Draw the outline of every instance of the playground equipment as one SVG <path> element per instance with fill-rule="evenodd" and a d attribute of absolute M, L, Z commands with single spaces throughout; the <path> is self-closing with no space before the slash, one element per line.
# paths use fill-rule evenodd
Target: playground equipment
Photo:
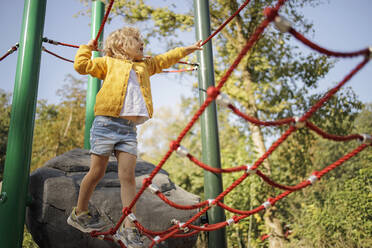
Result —
<path fill-rule="evenodd" d="M 214 86 L 213 69 L 210 40 L 217 32 L 206 38 L 210 32 L 207 10 L 209 1 L 195 1 L 197 38 L 204 39 L 205 51 L 199 58 L 202 67 L 199 77 L 201 83 L 200 88 L 207 92 L 201 92 L 200 100 L 201 106 L 177 138 L 171 143 L 168 151 L 148 178 L 144 180 L 143 185 L 131 204 L 123 210 L 123 214 L 115 227 L 106 232 L 92 232 L 91 236 L 104 238 L 115 233 L 124 219 L 128 217 L 147 236 L 152 240 L 151 247 L 171 237 L 178 237 L 196 234 L 201 231 L 206 231 L 210 233 L 209 247 L 221 247 L 226 246 L 224 234 L 224 228 L 262 210 L 268 209 L 278 201 L 292 193 L 313 184 L 327 173 L 341 165 L 346 161 L 372 145 L 371 134 L 359 134 L 344 136 L 339 136 L 326 133 L 312 123 L 308 119 L 361 69 L 368 63 L 371 57 L 372 50 L 369 48 L 354 52 L 336 52 L 325 49 L 308 40 L 291 27 L 291 24 L 277 13 L 286 0 L 279 0 L 274 7 L 265 9 L 265 18 L 248 40 L 240 53 L 215 87 Z M 364 56 L 363 60 L 338 84 L 324 95 L 319 101 L 300 117 L 294 117 L 273 121 L 261 121 L 240 111 L 227 96 L 221 93 L 221 89 L 234 70 L 272 21 L 281 32 L 287 32 L 303 43 L 315 50 L 328 56 L 347 57 Z M 35 84 L 38 78 L 38 67 L 40 58 L 43 24 L 46 1 L 36 1 L 25 0 L 24 26 L 20 42 L 20 50 L 18 66 L 22 68 L 17 73 L 12 112 L 11 128 L 9 134 L 8 150 L 4 176 L 4 182 L 0 200 L 0 218 L 6 223 L 16 220 L 16 225 L 0 224 L 0 243 L 7 247 L 20 247 L 22 238 L 29 166 L 36 93 L 32 92 L 33 100 L 28 93 L 28 103 L 23 98 L 21 89 L 29 87 L 20 83 L 27 82 Z M 336 141 L 359 140 L 363 143 L 335 162 L 321 170 L 313 172 L 307 179 L 294 186 L 286 186 L 273 181 L 258 169 L 265 159 L 293 133 L 297 130 L 305 127 L 309 128 L 324 138 Z M 225 169 L 220 169 L 219 158 L 215 100 L 242 118 L 256 125 L 272 126 L 289 125 L 289 127 L 275 143 L 252 165 L 246 165 Z M 152 179 L 158 172 L 173 152 L 187 158 L 210 173 L 206 173 L 206 200 L 194 206 L 180 206 L 167 200 L 151 183 Z M 131 212 L 132 208 L 141 195 L 146 189 L 150 189 L 156 195 L 172 206 L 181 209 L 200 208 L 200 212 L 185 223 L 176 223 L 170 228 L 162 232 L 153 232 L 143 227 Z M 222 203 L 224 197 L 251 174 L 256 174 L 269 184 L 285 191 L 274 198 L 270 198 L 259 206 L 249 211 L 234 209 Z M 199 117 L 202 121 L 202 129 L 203 161 L 199 161 L 180 144 L 186 134 L 196 122 Z M 219 173 L 229 173 L 242 171 L 243 175 L 223 192 Z M 208 212 L 209 221 L 208 225 L 202 226 L 191 225 L 195 219 Z M 237 214 L 225 222 L 222 208 Z M 36 63 L 30 64 L 30 55 L 38 59 Z M 24 150 L 25 157 L 20 158 L 15 155 Z M 15 130 L 21 129 L 25 131 L 22 135 L 17 134 Z M 241 11 L 250 1 L 246 1 L 237 12 Z M 26 121 L 24 114 L 19 113 L 24 109 L 27 114 Z M 220 27 L 218 31 L 232 19 L 232 17 Z M 19 181 L 26 183 L 17 185 Z M 16 183 L 10 183 L 12 178 Z M 98 36 L 103 27 L 102 23 Z M 189 229 L 190 232 L 182 233 Z M 32 19 L 26 23 L 26 19 Z"/>
<path fill-rule="evenodd" d="M 19 45 L 18 61 L 13 96 L 10 127 L 8 135 L 7 153 L 4 171 L 4 178 L 0 201 L 0 245 L 5 248 L 18 247 L 22 246 L 24 224 L 26 200 L 27 200 L 32 141 L 39 75 L 42 38 L 45 17 L 46 1 L 36 1 L 26 0 L 24 7 L 22 30 Z"/>

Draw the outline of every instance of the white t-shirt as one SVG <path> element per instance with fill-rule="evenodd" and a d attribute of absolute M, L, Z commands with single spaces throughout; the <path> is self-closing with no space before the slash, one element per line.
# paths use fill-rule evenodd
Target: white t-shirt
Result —
<path fill-rule="evenodd" d="M 146 105 L 140 89 L 140 87 L 135 71 L 132 69 L 130 72 L 126 94 L 123 106 L 120 113 L 120 116 L 140 116 L 139 121 L 135 124 L 141 124 L 148 120 L 150 118 L 149 117 Z"/>

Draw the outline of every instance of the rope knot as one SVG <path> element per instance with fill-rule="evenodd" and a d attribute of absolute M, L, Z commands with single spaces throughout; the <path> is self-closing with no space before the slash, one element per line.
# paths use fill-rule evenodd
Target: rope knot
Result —
<path fill-rule="evenodd" d="M 144 178 L 143 181 L 143 187 L 144 185 L 146 189 L 147 188 L 152 184 L 152 182 L 151 178 Z"/>
<path fill-rule="evenodd" d="M 122 213 L 126 216 L 128 216 L 131 212 L 129 208 L 128 207 L 124 207 L 122 210 Z"/>
<path fill-rule="evenodd" d="M 221 93 L 217 96 L 216 101 L 219 105 L 226 107 L 230 107 L 228 106 L 232 105 L 232 100 L 228 97 L 229 96 L 223 93 Z"/>
<path fill-rule="evenodd" d="M 17 50 L 19 47 L 19 43 L 17 43 L 7 51 L 9 52 L 7 53 L 11 54 L 16 51 L 17 51 Z"/>
<path fill-rule="evenodd" d="M 171 141 L 169 147 L 170 145 L 170 149 L 173 151 L 176 151 L 180 145 L 177 141 Z"/>
<path fill-rule="evenodd" d="M 181 145 L 180 144 L 176 151 L 177 154 L 182 157 L 186 157 L 189 153 L 189 152 L 186 148 Z"/>
<path fill-rule="evenodd" d="M 268 7 L 264 9 L 264 14 L 270 22 L 273 21 L 278 14 L 278 10 L 277 10 L 274 8 Z"/>
<path fill-rule="evenodd" d="M 161 239 L 161 237 L 160 236 L 156 236 L 153 238 L 153 242 L 157 243 L 156 244 L 160 243 Z"/>
<path fill-rule="evenodd" d="M 110 235 L 115 235 L 116 234 L 116 230 L 114 228 L 110 228 L 109 231 Z"/>
<path fill-rule="evenodd" d="M 284 33 L 288 32 L 291 28 L 291 23 L 285 18 L 279 15 L 275 15 L 277 16 L 274 19 L 275 25 L 278 30 L 283 33 Z"/>
<path fill-rule="evenodd" d="M 261 205 L 266 209 L 268 209 L 271 208 L 273 205 L 274 207 L 275 201 L 275 199 L 270 197 L 271 198 L 267 198 L 269 199 Z"/>
<path fill-rule="evenodd" d="M 372 135 L 368 134 L 361 134 L 362 138 L 362 143 L 367 144 L 372 144 Z"/>
<path fill-rule="evenodd" d="M 176 219 L 172 219 L 171 222 L 172 224 L 177 225 L 179 229 L 186 233 L 187 232 L 191 231 L 190 230 L 185 224 L 185 223 L 180 221 Z"/>
<path fill-rule="evenodd" d="M 294 126 L 298 129 L 302 128 L 306 126 L 306 122 L 304 121 L 300 121 L 301 119 L 302 118 L 298 116 L 294 116 L 293 119 L 293 126 Z"/>
<path fill-rule="evenodd" d="M 207 94 L 210 98 L 215 99 L 220 93 L 220 91 L 216 88 L 214 86 L 210 86 L 207 90 Z"/>
<path fill-rule="evenodd" d="M 271 206 L 274 206 L 276 202 L 275 198 L 270 198 L 272 197 L 268 198 L 269 203 L 270 201 Z"/>
<path fill-rule="evenodd" d="M 317 178 L 317 180 L 320 180 L 322 176 L 320 172 L 318 171 L 314 171 L 312 174 L 312 176 Z"/>
<path fill-rule="evenodd" d="M 234 215 L 234 216 L 226 221 L 227 225 L 229 225 L 229 226 L 233 224 L 238 222 L 238 217 Z"/>
<path fill-rule="evenodd" d="M 92 237 L 96 237 L 99 235 L 97 233 L 99 232 L 95 230 L 95 231 L 90 232 L 90 236 Z"/>

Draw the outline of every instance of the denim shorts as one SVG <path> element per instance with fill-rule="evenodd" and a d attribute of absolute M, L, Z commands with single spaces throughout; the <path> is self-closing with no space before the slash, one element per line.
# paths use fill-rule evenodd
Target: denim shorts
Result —
<path fill-rule="evenodd" d="M 96 116 L 93 122 L 92 127 L 90 131 L 90 142 L 91 148 L 90 152 L 97 155 L 108 156 L 116 150 L 121 151 L 137 156 L 137 136 L 136 127 L 134 123 L 128 120 L 124 119 L 106 116 Z"/>

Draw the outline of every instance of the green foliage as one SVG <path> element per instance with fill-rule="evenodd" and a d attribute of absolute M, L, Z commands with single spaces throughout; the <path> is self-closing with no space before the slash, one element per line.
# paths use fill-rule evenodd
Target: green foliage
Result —
<path fill-rule="evenodd" d="M 39 248 L 39 246 L 34 242 L 32 237 L 30 233 L 28 231 L 26 227 L 24 229 L 23 242 L 22 247 L 25 248 Z"/>
<path fill-rule="evenodd" d="M 33 142 L 31 166 L 31 171 L 41 166 L 47 161 L 56 156 L 78 147 L 83 147 L 84 139 L 85 109 L 85 91 L 84 87 L 85 82 L 76 79 L 69 75 L 67 78 L 68 84 L 64 85 L 62 89 L 58 90 L 58 94 L 61 98 L 61 102 L 57 105 L 53 104 L 49 104 L 44 100 L 38 101 L 36 113 L 34 135 Z"/>
<path fill-rule="evenodd" d="M 68 75 L 69 84 L 64 85 L 62 89 L 57 92 L 62 98 L 61 103 L 57 105 L 53 104 L 49 104 L 44 100 L 39 100 L 37 105 L 33 140 L 31 166 L 31 171 L 41 166 L 50 159 L 69 150 L 79 147 L 83 147 L 85 115 L 85 91 L 83 86 L 84 82 L 78 80 Z M 5 161 L 5 156 L 10 117 L 10 112 L 11 108 L 10 101 L 10 95 L 0 90 L 0 181 L 2 178 L 2 174 Z"/>
<path fill-rule="evenodd" d="M 371 195 L 371 169 L 367 166 L 372 163 L 370 148 L 362 152 L 325 176 L 312 187 L 291 195 L 287 200 L 280 203 L 280 213 L 291 225 L 293 233 L 290 237 L 289 247 L 370 247 L 372 242 L 371 235 L 371 221 L 372 207 L 370 199 Z M 294 135 L 283 144 L 274 155 L 273 163 L 276 169 L 273 173 L 275 181 L 279 181 L 286 184 L 296 184 L 303 180 L 316 170 L 320 170 L 336 161 L 357 147 L 359 141 L 345 142 L 335 142 L 324 139 L 306 130 Z M 351 111 L 358 109 L 359 103 L 349 91 L 344 91 L 338 99 L 332 99 L 321 111 L 324 117 L 314 116 L 314 122 L 328 133 L 342 135 L 354 133 L 372 133 L 372 116 L 371 105 L 366 105 L 361 112 Z M 341 108 L 340 103 L 344 104 Z"/>
<path fill-rule="evenodd" d="M 371 227 L 372 205 L 370 200 L 371 196 L 371 183 L 372 169 L 367 167 L 358 170 L 358 175 L 353 178 L 342 181 L 338 178 L 332 177 L 323 182 L 311 189 L 307 190 L 301 209 L 297 209 L 297 219 L 294 223 L 293 228 L 294 232 L 291 238 L 293 247 L 300 244 L 304 247 L 371 247 L 372 242 L 371 235 Z"/>

